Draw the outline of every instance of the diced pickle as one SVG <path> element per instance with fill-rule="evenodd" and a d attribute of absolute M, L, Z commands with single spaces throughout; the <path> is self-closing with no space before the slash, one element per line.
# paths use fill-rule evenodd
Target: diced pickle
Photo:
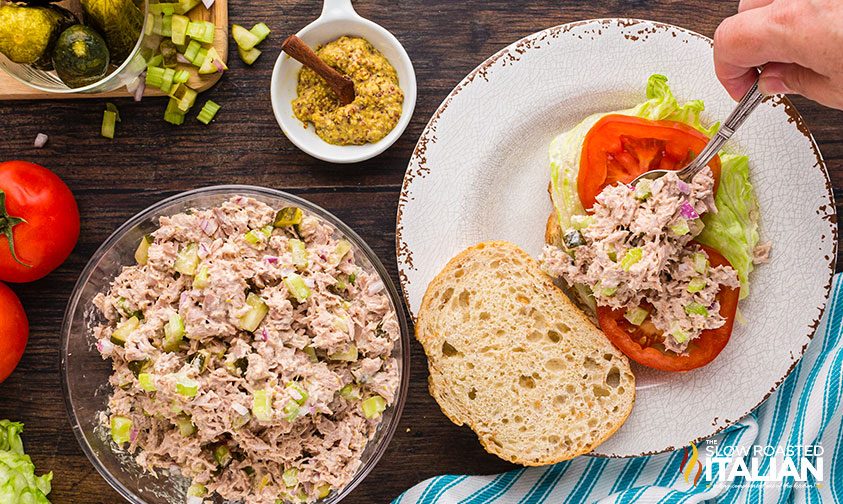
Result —
<path fill-rule="evenodd" d="M 168 323 L 164 327 L 164 337 L 162 345 L 163 350 L 167 352 L 174 352 L 178 350 L 185 334 L 185 327 L 182 319 L 177 313 L 170 316 Z"/>
<path fill-rule="evenodd" d="M 132 373 L 135 377 L 139 377 L 140 374 L 150 367 L 151 367 L 152 363 L 150 360 L 146 359 L 146 360 L 129 361 L 127 365 L 128 368 Z"/>
<path fill-rule="evenodd" d="M 174 419 L 179 431 L 182 436 L 187 437 L 192 435 L 196 432 L 196 428 L 192 421 L 190 417 L 186 415 L 180 415 Z"/>
<path fill-rule="evenodd" d="M 198 254 L 198 249 L 196 243 L 191 243 L 182 248 L 182 249 L 178 254 L 176 261 L 173 268 L 179 273 L 192 276 L 195 273 L 200 261 Z"/>
<path fill-rule="evenodd" d="M 141 239 L 134 256 L 137 264 L 142 265 L 146 265 L 148 261 L 148 252 L 151 245 L 153 241 L 151 236 L 147 235 Z"/>
<path fill-rule="evenodd" d="M 193 288 L 198 289 L 203 289 L 207 288 L 210 284 L 210 275 L 209 270 L 207 265 L 203 264 L 199 266 L 199 267 L 193 280 Z"/>
<path fill-rule="evenodd" d="M 139 319 L 134 316 L 117 326 L 117 328 L 111 333 L 111 342 L 119 346 L 124 346 L 129 336 L 139 327 L 140 323 Z"/>
<path fill-rule="evenodd" d="M 130 442 L 131 440 L 132 420 L 126 417 L 116 415 L 111 417 L 110 422 L 110 428 L 112 440 L 119 445 Z"/>
<path fill-rule="evenodd" d="M 303 215 L 301 209 L 296 207 L 286 207 L 278 211 L 275 218 L 274 225 L 276 228 L 296 225 L 301 224 Z"/>
<path fill-rule="evenodd" d="M 331 486 L 329 484 L 325 483 L 320 485 L 316 488 L 317 494 L 317 498 L 322 499 L 326 497 L 330 494 L 331 490 Z"/>
<path fill-rule="evenodd" d="M 254 391 L 253 396 L 252 413 L 257 420 L 261 422 L 269 422 L 272 418 L 272 399 L 271 390 L 261 389 Z"/>
<path fill-rule="evenodd" d="M 311 294 L 311 290 L 306 284 L 304 280 L 300 275 L 294 273 L 287 276 L 284 280 L 284 284 L 287 288 L 290 294 L 297 302 L 301 303 L 307 300 L 307 299 Z"/>
<path fill-rule="evenodd" d="M 335 361 L 356 362 L 358 359 L 358 350 L 355 344 L 351 344 L 346 350 L 334 353 L 329 355 L 330 359 Z"/>
<path fill-rule="evenodd" d="M 291 239 L 289 242 L 289 246 L 292 257 L 292 260 L 297 269 L 302 270 L 308 267 L 309 263 L 307 256 L 307 250 L 303 241 L 296 239 Z"/>
<path fill-rule="evenodd" d="M 282 475 L 282 479 L 284 483 L 288 488 L 295 487 L 298 483 L 298 469 L 294 468 L 291 468 L 284 471 Z"/>
<path fill-rule="evenodd" d="M 371 419 L 379 417 L 386 408 L 386 401 L 382 396 L 376 395 L 365 400 L 360 404 L 365 417 Z"/>
<path fill-rule="evenodd" d="M 251 307 L 249 311 L 240 318 L 240 328 L 246 331 L 254 332 L 258 327 L 268 313 L 269 309 L 265 302 L 257 294 L 249 293 L 246 300 L 247 305 Z"/>
<path fill-rule="evenodd" d="M 346 240 L 339 240 L 334 251 L 329 258 L 329 263 L 333 266 L 337 266 L 347 254 L 351 251 L 352 247 L 351 243 Z"/>
<path fill-rule="evenodd" d="M 213 451 L 214 458 L 220 467 L 225 467 L 231 462 L 233 458 L 231 454 L 230 449 L 224 444 L 220 444 L 215 447 Z"/>

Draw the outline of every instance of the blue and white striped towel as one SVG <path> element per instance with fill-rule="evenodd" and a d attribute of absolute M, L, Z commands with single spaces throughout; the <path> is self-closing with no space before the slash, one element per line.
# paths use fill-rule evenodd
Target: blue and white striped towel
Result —
<path fill-rule="evenodd" d="M 690 467 L 682 458 L 691 458 L 691 450 L 680 450 L 647 457 L 624 459 L 584 457 L 546 467 L 520 469 L 502 474 L 487 476 L 444 475 L 421 482 L 397 498 L 392 504 L 474 504 L 479 503 L 512 504 L 577 504 L 587 502 L 612 503 L 696 503 L 700 502 L 764 504 L 802 503 L 814 504 L 843 502 L 843 432 L 841 402 L 843 391 L 843 275 L 836 275 L 832 293 L 824 318 L 803 358 L 775 393 L 752 413 L 733 426 L 699 446 L 699 463 L 690 468 L 687 482 L 680 467 Z M 751 482 L 746 476 L 728 477 L 739 458 L 751 472 L 753 463 L 760 469 L 755 474 L 770 475 L 787 466 L 781 453 L 789 448 L 798 470 L 807 465 L 818 471 L 819 477 L 806 470 L 807 479 L 789 477 L 771 482 Z M 713 464 L 709 478 L 704 470 L 697 484 L 693 484 L 697 469 L 705 466 L 710 451 L 716 450 L 715 455 L 731 461 L 722 471 L 719 464 Z M 779 454 L 769 453 L 777 447 Z"/>

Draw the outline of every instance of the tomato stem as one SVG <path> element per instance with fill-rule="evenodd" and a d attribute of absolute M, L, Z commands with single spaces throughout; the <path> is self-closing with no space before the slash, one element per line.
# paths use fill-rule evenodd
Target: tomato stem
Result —
<path fill-rule="evenodd" d="M 26 267 L 31 268 L 32 266 L 21 261 L 17 256 L 14 243 L 13 229 L 16 225 L 27 222 L 22 218 L 10 216 L 6 208 L 6 196 L 4 191 L 0 188 L 0 233 L 6 237 L 12 258 L 18 263 Z"/>

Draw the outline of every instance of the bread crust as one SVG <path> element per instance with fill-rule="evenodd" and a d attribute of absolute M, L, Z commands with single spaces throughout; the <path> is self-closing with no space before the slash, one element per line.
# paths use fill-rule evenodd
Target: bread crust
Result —
<path fill-rule="evenodd" d="M 538 466 L 557 463 L 590 452 L 614 434 L 625 422 L 632 410 L 635 399 L 634 376 L 630 381 L 630 389 L 622 394 L 628 401 L 625 411 L 620 412 L 610 427 L 603 427 L 601 422 L 602 433 L 577 450 L 552 453 L 536 458 L 510 452 L 489 440 L 495 439 L 496 432 L 482 432 L 469 415 L 461 411 L 452 411 L 449 407 L 456 407 L 456 401 L 446 401 L 447 391 L 438 389 L 434 376 L 443 378 L 440 382 L 447 384 L 446 375 L 439 370 L 433 340 L 438 336 L 425 333 L 428 317 L 433 317 L 435 294 L 447 286 L 451 272 L 460 268 L 477 253 L 488 248 L 514 256 L 526 263 L 525 272 L 538 283 L 537 288 L 550 294 L 559 305 L 559 309 L 575 320 L 577 331 L 584 333 L 596 331 L 605 339 L 605 348 L 612 350 L 625 365 L 625 372 L 632 376 L 626 357 L 616 349 L 591 321 L 553 282 L 539 267 L 537 262 L 525 252 L 513 244 L 503 241 L 481 242 L 470 247 L 453 257 L 436 277 L 430 282 L 423 298 L 416 326 L 416 338 L 422 345 L 428 359 L 429 372 L 428 387 L 431 394 L 437 401 L 443 413 L 456 425 L 468 424 L 478 435 L 479 440 L 486 451 L 508 461 L 527 466 Z M 547 222 L 545 239 L 549 243 L 556 243 L 559 227 L 555 212 L 551 212 Z M 529 374 L 532 370 L 525 370 L 525 374 Z"/>

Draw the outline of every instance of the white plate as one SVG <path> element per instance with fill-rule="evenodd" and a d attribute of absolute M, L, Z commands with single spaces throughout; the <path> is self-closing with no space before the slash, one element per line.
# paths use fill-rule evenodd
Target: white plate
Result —
<path fill-rule="evenodd" d="M 406 173 L 398 211 L 397 248 L 399 271 L 406 300 L 415 316 L 428 283 L 454 254 L 481 240 L 508 239 L 538 257 L 543 245 L 544 227 L 551 208 L 546 190 L 549 179 L 547 151 L 550 140 L 578 123 L 589 114 L 626 108 L 642 102 L 647 78 L 654 73 L 665 74 L 679 100 L 703 99 L 707 107 L 704 117 L 709 123 L 726 117 L 735 105 L 714 77 L 711 40 L 685 29 L 653 22 L 623 19 L 602 19 L 562 25 L 526 37 L 488 59 L 462 81 L 440 106 L 421 136 Z M 636 406 L 625 425 L 593 453 L 606 456 L 634 456 L 681 447 L 722 430 L 751 411 L 779 385 L 800 358 L 814 332 L 826 302 L 835 261 L 837 234 L 835 209 L 828 176 L 819 151 L 800 116 L 786 99 L 776 98 L 765 101 L 737 134 L 727 148 L 750 156 L 753 181 L 762 209 L 762 239 L 773 242 L 772 262 L 757 269 L 751 277 L 751 296 L 740 306 L 748 324 L 737 326 L 727 347 L 711 365 L 688 373 L 666 373 L 635 367 L 638 380 Z"/>

